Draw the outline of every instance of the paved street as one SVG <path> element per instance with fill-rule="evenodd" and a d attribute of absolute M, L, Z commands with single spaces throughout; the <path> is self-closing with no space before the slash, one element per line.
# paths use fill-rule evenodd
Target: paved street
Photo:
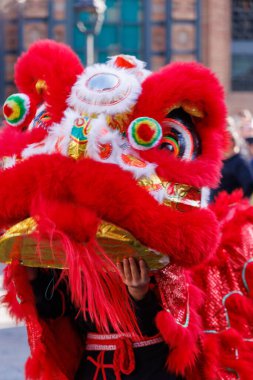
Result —
<path fill-rule="evenodd" d="M 23 326 L 17 326 L 14 322 L 8 315 L 4 307 L 0 304 L 0 373 L 0 380 L 24 380 L 24 376 L 23 372 L 25 359 L 26 359 L 29 353 L 27 342 L 25 327 Z M 3 294 L 2 283 L 2 271 L 3 267 L 0 263 L 0 298 Z"/>
<path fill-rule="evenodd" d="M 24 373 L 23 375 L 24 368 L 24 364 L 25 360 L 29 353 L 28 347 L 27 345 L 25 327 L 10 327 L 6 328 L 0 329 L 0 364 L 0 380 L 24 380 Z"/>

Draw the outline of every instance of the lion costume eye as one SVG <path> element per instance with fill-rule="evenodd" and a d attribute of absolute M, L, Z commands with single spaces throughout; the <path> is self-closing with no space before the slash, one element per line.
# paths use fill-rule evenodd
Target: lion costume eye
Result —
<path fill-rule="evenodd" d="M 192 121 L 190 116 L 186 112 L 181 109 L 176 109 L 170 113 L 163 123 L 163 129 L 164 131 L 162 140 L 159 148 L 162 150 L 167 150 L 176 157 L 189 161 L 195 159 L 200 153 L 200 141 L 198 136 L 194 128 L 194 125 Z"/>

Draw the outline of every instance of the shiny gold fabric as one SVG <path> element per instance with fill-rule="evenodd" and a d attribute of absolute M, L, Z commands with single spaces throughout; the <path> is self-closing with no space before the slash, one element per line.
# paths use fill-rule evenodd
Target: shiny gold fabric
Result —
<path fill-rule="evenodd" d="M 10 228 L 4 233 L 0 239 L 0 262 L 9 263 L 14 259 L 18 260 L 23 265 L 34 267 L 42 267 L 67 268 L 66 260 L 63 248 L 59 239 L 54 239 L 50 240 L 41 238 L 38 240 L 36 236 L 37 230 L 37 226 L 36 221 L 32 218 L 28 218 Z M 121 261 L 125 257 L 131 257 L 144 258 L 151 270 L 163 268 L 168 262 L 168 257 L 157 253 L 143 245 L 128 232 L 110 223 L 103 221 L 100 225 L 97 234 L 97 239 L 99 244 L 107 255 L 114 261 Z"/>
<path fill-rule="evenodd" d="M 73 158 L 77 160 L 85 156 L 86 154 L 87 146 L 87 142 L 80 144 L 82 143 L 73 140 L 69 143 L 68 150 L 68 155 Z"/>
<path fill-rule="evenodd" d="M 88 141 L 88 135 L 91 127 L 91 123 L 92 119 L 88 116 L 82 115 L 74 121 L 70 137 L 70 142 L 68 148 L 68 155 L 73 158 L 77 160 L 86 156 L 87 145 Z"/>
<path fill-rule="evenodd" d="M 47 267 L 62 268 L 66 267 L 65 259 L 65 255 L 62 248 L 60 240 L 55 240 L 51 241 L 46 239 L 42 239 L 38 240 L 36 237 L 37 225 L 36 221 L 32 218 L 27 218 L 8 229 L 0 238 L 0 262 L 8 264 L 12 262 L 12 260 L 17 260 L 24 265 L 34 267 Z"/>
<path fill-rule="evenodd" d="M 156 270 L 164 267 L 168 262 L 168 257 L 154 251 L 148 248 L 142 244 L 131 234 L 129 232 L 114 225 L 103 221 L 100 225 L 97 234 L 97 238 L 99 243 L 102 247 L 106 254 L 115 261 L 122 261 L 124 257 L 131 257 L 144 258 L 150 269 Z"/>
<path fill-rule="evenodd" d="M 200 189 L 184 184 L 174 183 L 163 181 L 156 175 L 153 175 L 149 177 L 142 177 L 138 180 L 138 184 L 142 187 L 149 192 L 159 191 L 163 189 L 165 190 L 166 196 L 163 203 L 168 206 L 182 212 L 186 211 L 190 208 L 195 207 L 199 208 L 201 205 L 201 193 Z"/>

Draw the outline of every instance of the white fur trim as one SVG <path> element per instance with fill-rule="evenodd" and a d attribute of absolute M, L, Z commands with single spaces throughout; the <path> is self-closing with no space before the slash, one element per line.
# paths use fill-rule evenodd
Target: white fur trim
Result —
<path fill-rule="evenodd" d="M 72 131 L 74 121 L 79 115 L 74 111 L 68 108 L 64 113 L 63 120 L 59 123 L 54 123 L 49 129 L 47 137 L 41 142 L 28 145 L 22 152 L 22 158 L 26 158 L 34 155 L 41 154 L 51 154 L 57 152 L 67 156 L 67 153 L 71 131 Z"/>
<path fill-rule="evenodd" d="M 121 54 L 123 55 L 119 55 L 110 57 L 107 63 L 108 66 L 113 67 L 118 67 L 115 63 L 115 62 L 118 57 L 122 57 L 125 58 L 135 65 L 135 67 L 131 68 L 125 68 L 129 73 L 133 74 L 140 83 L 141 83 L 151 74 L 150 70 L 145 69 L 146 65 L 146 62 L 144 62 L 131 55 L 127 55 Z"/>
<path fill-rule="evenodd" d="M 136 102 L 141 92 L 141 86 L 133 74 L 124 69 L 111 67 L 104 64 L 98 64 L 88 67 L 78 78 L 72 89 L 71 95 L 68 100 L 68 104 L 80 113 L 87 113 L 88 115 L 105 113 L 112 115 L 122 113 L 129 112 L 131 108 Z M 90 85 L 91 80 L 102 74 L 115 77 L 115 86 L 104 90 L 98 89 L 92 89 Z"/>
<path fill-rule="evenodd" d="M 201 188 L 201 208 L 206 208 L 208 205 L 210 198 L 210 189 L 208 187 L 205 187 Z"/>
<path fill-rule="evenodd" d="M 1 159 L 0 167 L 3 169 L 7 169 L 15 166 L 17 161 L 16 159 L 16 155 L 12 155 L 14 156 L 6 156 Z"/>

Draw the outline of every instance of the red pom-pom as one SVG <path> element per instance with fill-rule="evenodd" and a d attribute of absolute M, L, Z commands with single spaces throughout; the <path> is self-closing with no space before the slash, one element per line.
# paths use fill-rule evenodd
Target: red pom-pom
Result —
<path fill-rule="evenodd" d="M 146 142 L 147 142 L 151 141 L 155 133 L 155 130 L 151 128 L 149 124 L 145 123 L 144 123 L 140 125 L 138 129 L 138 134 L 141 139 Z"/>

